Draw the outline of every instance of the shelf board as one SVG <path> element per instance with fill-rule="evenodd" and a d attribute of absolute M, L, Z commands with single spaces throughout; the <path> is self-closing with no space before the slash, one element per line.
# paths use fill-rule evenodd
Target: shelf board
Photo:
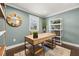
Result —
<path fill-rule="evenodd" d="M 48 30 L 52 30 L 55 31 L 53 30 L 60 31 L 64 29 L 50 29 Z"/>
<path fill-rule="evenodd" d="M 56 42 L 57 45 L 61 45 L 61 41 L 60 43 Z"/>
<path fill-rule="evenodd" d="M 1 36 L 7 31 L 3 30 L 5 31 L 0 31 L 0 36 Z"/>
<path fill-rule="evenodd" d="M 52 25 L 61 25 L 61 23 L 57 23 L 59 24 L 49 24 Z"/>
<path fill-rule="evenodd" d="M 52 29 L 55 30 L 60 30 L 60 31 L 64 29 Z"/>
<path fill-rule="evenodd" d="M 61 38 L 61 36 L 57 36 L 55 37 Z"/>

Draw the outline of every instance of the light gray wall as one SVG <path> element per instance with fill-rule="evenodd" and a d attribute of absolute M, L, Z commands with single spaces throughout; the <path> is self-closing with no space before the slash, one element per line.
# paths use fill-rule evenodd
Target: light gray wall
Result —
<path fill-rule="evenodd" d="M 63 19 L 63 23 L 62 21 L 63 25 L 63 34 L 64 32 L 62 40 L 65 41 L 70 42 L 75 44 L 79 44 L 79 8 L 78 8 L 67 12 L 66 12 L 53 16 L 52 16 L 48 18 L 46 18 L 47 22 L 49 19 L 62 18 Z"/>

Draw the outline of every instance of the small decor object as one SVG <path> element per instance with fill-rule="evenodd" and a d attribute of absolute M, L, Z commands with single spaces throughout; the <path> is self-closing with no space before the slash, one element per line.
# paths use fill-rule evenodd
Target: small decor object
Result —
<path fill-rule="evenodd" d="M 20 16 L 16 16 L 18 15 L 14 12 L 12 13 L 7 16 L 7 20 L 6 20 L 9 25 L 13 27 L 17 27 L 21 25 L 22 21 L 21 22 L 21 17 Z"/>
<path fill-rule="evenodd" d="M 33 38 L 38 38 L 38 32 L 33 32 Z"/>

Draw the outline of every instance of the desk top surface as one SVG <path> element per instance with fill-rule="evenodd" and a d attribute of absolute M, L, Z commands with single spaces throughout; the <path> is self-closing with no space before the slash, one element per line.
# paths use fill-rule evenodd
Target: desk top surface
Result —
<path fill-rule="evenodd" d="M 38 34 L 38 38 L 33 38 L 33 35 L 24 36 L 27 38 L 32 39 L 30 40 L 35 40 L 44 38 L 52 36 L 56 36 L 56 34 L 54 33 L 40 33 L 42 34 Z"/>

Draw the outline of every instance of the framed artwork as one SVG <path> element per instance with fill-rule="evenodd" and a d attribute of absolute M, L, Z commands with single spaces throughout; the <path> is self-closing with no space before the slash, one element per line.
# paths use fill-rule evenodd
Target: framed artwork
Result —
<path fill-rule="evenodd" d="M 33 16 L 34 15 L 29 15 L 29 30 L 30 32 L 35 31 L 39 31 L 39 17 Z"/>

